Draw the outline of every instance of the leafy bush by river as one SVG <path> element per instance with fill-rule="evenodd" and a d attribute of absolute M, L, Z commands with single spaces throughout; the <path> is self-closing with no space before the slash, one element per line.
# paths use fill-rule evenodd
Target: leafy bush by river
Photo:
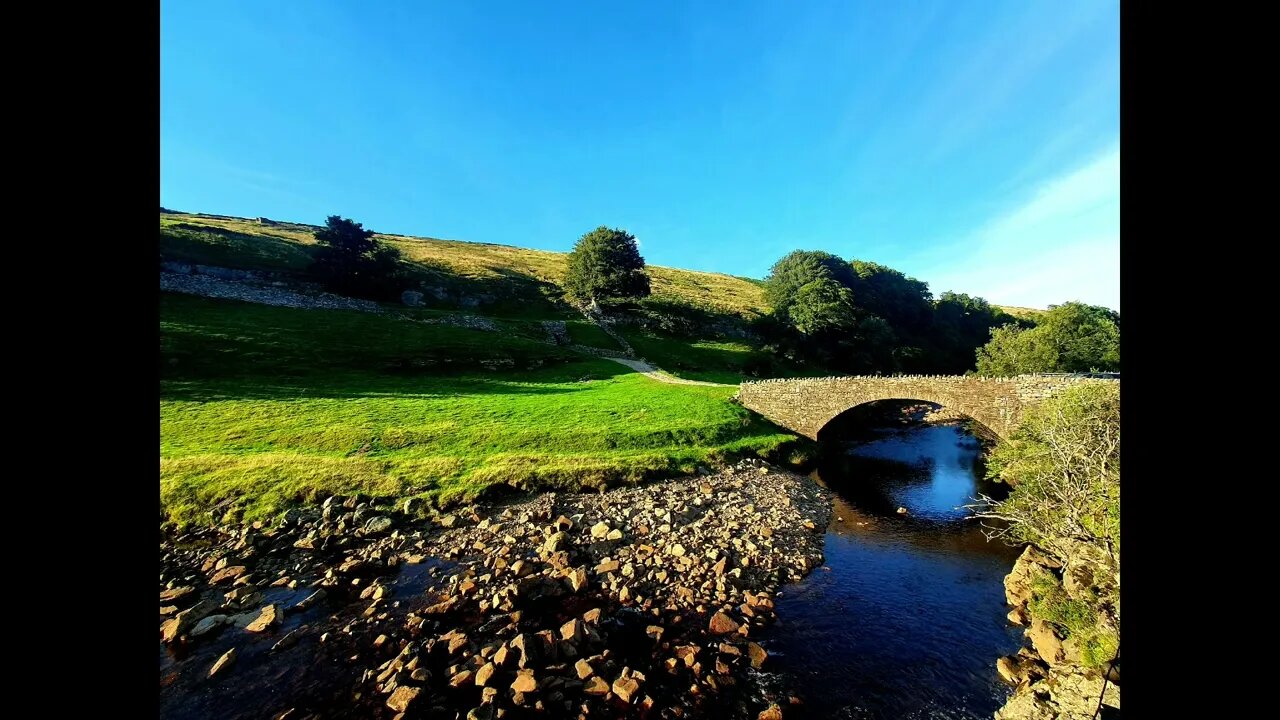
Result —
<path fill-rule="evenodd" d="M 1044 710 L 1036 705 L 1051 704 L 1060 716 L 1071 717 L 1097 706 L 1100 692 L 1118 707 L 1118 689 L 1112 684 L 1118 679 L 1120 611 L 1120 421 L 1118 384 L 1102 382 L 1076 386 L 1047 401 L 1030 413 L 1012 437 L 997 447 L 988 463 L 989 476 L 1013 486 L 1009 496 L 979 515 L 1001 523 L 991 534 L 1015 543 L 1030 545 L 1006 580 L 1006 597 L 1014 607 L 1009 619 L 1025 624 L 1035 651 L 1000 660 L 1001 673 L 1020 687 L 998 718 L 1023 718 Z M 1066 674 L 1077 681 L 1068 683 L 1046 681 Z"/>

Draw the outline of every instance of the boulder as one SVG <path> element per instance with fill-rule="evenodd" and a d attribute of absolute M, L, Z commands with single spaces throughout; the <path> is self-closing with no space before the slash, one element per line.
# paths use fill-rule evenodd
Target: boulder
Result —
<path fill-rule="evenodd" d="M 523 693 L 534 692 L 537 688 L 537 682 L 533 669 L 522 669 L 517 672 L 517 676 L 515 680 L 511 685 L 511 689 L 516 692 Z"/>
<path fill-rule="evenodd" d="M 364 524 L 364 532 L 371 534 L 375 534 L 385 532 L 391 528 L 392 524 L 392 520 L 385 516 L 373 516 Z"/>
<path fill-rule="evenodd" d="M 278 607 L 273 604 L 269 604 L 261 609 L 258 616 L 244 628 L 250 632 L 263 632 L 277 624 L 280 620 L 281 614 Z"/>
<path fill-rule="evenodd" d="M 405 306 L 412 307 L 419 307 L 423 305 L 424 293 L 412 290 L 404 290 L 401 295 L 401 301 Z"/>
<path fill-rule="evenodd" d="M 405 685 L 399 685 L 387 700 L 387 706 L 398 713 L 402 713 L 406 712 L 420 694 L 422 689 Z"/>
<path fill-rule="evenodd" d="M 219 658 L 209 670 L 208 675 L 211 678 L 226 671 L 234 662 L 238 653 L 235 648 L 231 648 Z"/>
<path fill-rule="evenodd" d="M 722 611 L 714 614 L 711 618 L 709 624 L 709 629 L 712 633 L 719 634 L 728 634 L 736 632 L 740 625 Z"/>
<path fill-rule="evenodd" d="M 1031 625 L 1025 632 L 1039 656 L 1050 665 L 1055 665 L 1061 663 L 1067 658 L 1062 641 L 1058 636 L 1053 626 L 1042 619 L 1037 618 L 1033 620 Z"/>

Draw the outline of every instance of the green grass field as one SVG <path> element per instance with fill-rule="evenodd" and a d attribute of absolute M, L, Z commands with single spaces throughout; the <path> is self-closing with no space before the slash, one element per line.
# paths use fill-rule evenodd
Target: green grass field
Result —
<path fill-rule="evenodd" d="M 728 401 L 734 389 L 660 384 L 614 364 L 527 339 L 518 332 L 493 333 L 353 312 L 302 310 L 161 294 L 161 502 L 166 518 L 179 524 L 215 520 L 229 509 L 251 519 L 269 516 L 292 502 L 357 491 L 376 496 L 417 496 L 442 505 L 473 498 L 491 486 L 589 488 L 675 474 L 741 454 L 773 455 L 799 451 L 802 442 Z"/>

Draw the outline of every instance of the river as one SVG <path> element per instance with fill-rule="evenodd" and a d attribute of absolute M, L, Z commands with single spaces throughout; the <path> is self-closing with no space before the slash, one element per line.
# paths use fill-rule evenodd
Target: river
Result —
<path fill-rule="evenodd" d="M 825 539 L 825 566 L 779 594 L 778 607 L 781 621 L 767 639 L 774 671 L 787 672 L 804 702 L 804 716 L 830 718 L 990 718 L 1011 692 L 996 674 L 995 659 L 1018 650 L 1021 632 L 1007 622 L 1002 583 L 1019 551 L 984 537 L 978 522 L 964 506 L 979 492 L 994 492 L 978 478 L 979 442 L 955 425 L 930 426 L 879 430 L 868 440 L 857 443 L 834 441 L 841 451 L 814 471 L 814 479 L 834 491 L 834 514 Z M 829 454 L 833 441 L 823 438 Z"/>

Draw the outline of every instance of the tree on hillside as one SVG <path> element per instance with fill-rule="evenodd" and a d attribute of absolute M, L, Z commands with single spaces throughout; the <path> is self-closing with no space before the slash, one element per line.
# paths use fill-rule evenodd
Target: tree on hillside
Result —
<path fill-rule="evenodd" d="M 799 288 L 790 299 L 788 314 L 793 327 L 802 334 L 810 337 L 850 330 L 857 320 L 852 291 L 828 277 L 820 277 Z"/>
<path fill-rule="evenodd" d="M 786 255 L 774 264 L 764 282 L 766 300 L 780 319 L 786 321 L 796 295 L 801 288 L 815 281 L 826 279 L 852 291 L 854 280 L 853 269 L 842 259 L 828 252 L 796 250 Z"/>
<path fill-rule="evenodd" d="M 992 376 L 1007 376 L 1025 373 L 1056 372 L 1120 371 L 1119 314 L 1104 307 L 1069 302 L 1062 305 L 1051 306 L 1034 328 L 1026 329 L 1011 324 L 992 330 L 991 341 L 977 351 L 977 374 Z"/>
<path fill-rule="evenodd" d="M 335 215 L 327 217 L 326 226 L 316 231 L 314 236 L 319 246 L 314 254 L 314 260 L 308 271 L 329 291 L 341 294 L 380 299 L 388 299 L 397 296 L 402 289 L 404 277 L 399 265 L 400 253 L 396 248 L 384 244 L 373 238 L 374 233 L 363 228 L 362 224 Z"/>
<path fill-rule="evenodd" d="M 650 282 L 634 236 L 624 231 L 601 226 L 579 238 L 569 257 L 569 264 L 564 286 L 568 294 L 579 301 L 593 303 L 606 300 L 644 297 L 650 294 Z"/>
<path fill-rule="evenodd" d="M 908 276 L 897 270 L 873 262 L 854 260 L 848 263 L 855 277 L 851 286 L 859 307 L 884 319 L 901 332 L 919 333 L 927 328 L 931 315 L 932 297 L 927 283 Z"/>

